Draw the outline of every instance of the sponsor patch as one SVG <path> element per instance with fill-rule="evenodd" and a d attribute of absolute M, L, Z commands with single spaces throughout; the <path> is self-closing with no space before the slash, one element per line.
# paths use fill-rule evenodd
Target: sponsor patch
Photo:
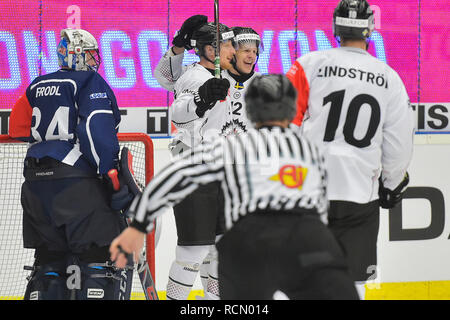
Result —
<path fill-rule="evenodd" d="M 270 181 L 279 181 L 285 186 L 291 189 L 302 189 L 304 181 L 307 175 L 308 169 L 300 166 L 289 165 L 285 165 L 279 169 L 279 173 L 270 177 Z"/>
<path fill-rule="evenodd" d="M 107 96 L 106 92 L 101 92 L 103 93 L 94 93 L 90 95 L 90 99 L 100 99 L 107 98 Z"/>
<path fill-rule="evenodd" d="M 102 299 L 104 296 L 104 291 L 103 289 L 95 288 L 88 288 L 87 291 L 87 298 L 96 299 Z"/>
<path fill-rule="evenodd" d="M 39 300 L 39 291 L 34 291 L 30 293 L 30 298 L 28 299 L 33 300 Z"/>

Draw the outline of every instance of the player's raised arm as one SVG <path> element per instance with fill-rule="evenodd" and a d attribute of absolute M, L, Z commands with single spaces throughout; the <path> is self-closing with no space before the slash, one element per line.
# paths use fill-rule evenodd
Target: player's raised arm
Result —
<path fill-rule="evenodd" d="M 184 58 L 184 51 L 194 49 L 191 45 L 191 38 L 194 31 L 207 22 L 207 17 L 203 15 L 194 15 L 184 21 L 180 29 L 176 33 L 172 42 L 172 45 L 159 61 L 154 71 L 155 77 L 160 85 L 168 91 L 174 91 L 174 87 L 175 83 L 185 71 L 187 67 L 182 65 L 182 62 Z"/>

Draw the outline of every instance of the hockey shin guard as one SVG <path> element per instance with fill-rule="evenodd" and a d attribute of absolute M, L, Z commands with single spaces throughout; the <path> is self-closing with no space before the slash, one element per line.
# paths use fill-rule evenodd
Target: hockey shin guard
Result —
<path fill-rule="evenodd" d="M 207 289 L 205 292 L 205 300 L 219 300 L 220 296 L 219 294 L 218 265 L 218 253 L 215 245 L 211 245 L 209 254 L 210 258 L 210 263 L 208 268 L 208 272 Z"/>
<path fill-rule="evenodd" d="M 176 259 L 172 264 L 169 274 L 169 279 L 167 285 L 167 293 L 166 291 L 167 300 L 187 300 L 200 268 L 201 264 L 208 254 L 209 246 L 177 246 L 176 251 Z"/>
<path fill-rule="evenodd" d="M 204 260 L 200 268 L 200 275 L 202 286 L 204 290 L 205 294 L 207 292 L 208 276 L 210 266 L 211 262 L 211 255 L 209 252 L 208 254 Z"/>

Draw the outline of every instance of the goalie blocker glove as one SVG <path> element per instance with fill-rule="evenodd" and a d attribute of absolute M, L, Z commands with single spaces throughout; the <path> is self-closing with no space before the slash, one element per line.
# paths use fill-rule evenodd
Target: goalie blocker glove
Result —
<path fill-rule="evenodd" d="M 379 202 L 381 207 L 385 209 L 390 209 L 395 207 L 397 203 L 398 203 L 402 200 L 404 192 L 409 182 L 409 175 L 406 171 L 404 178 L 400 184 L 393 190 L 384 187 L 381 177 L 379 179 Z"/>
<path fill-rule="evenodd" d="M 194 94 L 194 101 L 197 106 L 196 110 L 196 114 L 201 118 L 203 117 L 206 111 L 214 107 L 215 103 L 220 100 L 225 100 L 231 83 L 227 79 L 209 78 L 203 85 L 199 87 L 198 92 Z"/>
<path fill-rule="evenodd" d="M 136 181 L 133 171 L 132 166 L 132 157 L 131 153 L 127 147 L 123 147 L 121 153 L 118 174 L 119 188 L 118 190 L 113 187 L 114 186 L 109 175 L 107 180 L 111 183 L 110 188 L 114 190 L 111 196 L 111 209 L 118 211 L 127 211 L 131 203 L 136 196 L 141 194 L 141 188 Z"/>
<path fill-rule="evenodd" d="M 201 15 L 195 15 L 185 20 L 185 21 L 177 32 L 173 39 L 172 44 L 177 47 L 183 47 L 187 50 L 190 50 L 194 48 L 190 44 L 190 40 L 194 31 L 201 26 L 207 23 L 207 16 Z"/>

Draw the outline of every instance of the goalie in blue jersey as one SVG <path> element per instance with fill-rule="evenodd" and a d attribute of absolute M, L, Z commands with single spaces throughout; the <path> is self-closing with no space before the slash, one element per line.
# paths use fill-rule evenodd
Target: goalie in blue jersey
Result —
<path fill-rule="evenodd" d="M 10 118 L 10 136 L 30 143 L 23 166 L 25 181 L 22 186 L 21 199 L 23 210 L 23 240 L 25 248 L 35 249 L 35 261 L 31 271 L 24 299 L 128 299 L 131 291 L 131 269 L 121 270 L 114 267 L 109 259 L 108 247 L 112 239 L 118 235 L 124 226 L 124 219 L 119 212 L 127 207 L 133 196 L 125 187 L 115 192 L 107 178 L 108 170 L 119 168 L 119 145 L 117 135 L 120 119 L 120 114 L 114 93 L 97 71 L 100 64 L 100 58 L 97 41 L 89 32 L 79 29 L 63 29 L 61 33 L 61 40 L 57 48 L 60 70 L 35 78 L 14 106 Z"/>

